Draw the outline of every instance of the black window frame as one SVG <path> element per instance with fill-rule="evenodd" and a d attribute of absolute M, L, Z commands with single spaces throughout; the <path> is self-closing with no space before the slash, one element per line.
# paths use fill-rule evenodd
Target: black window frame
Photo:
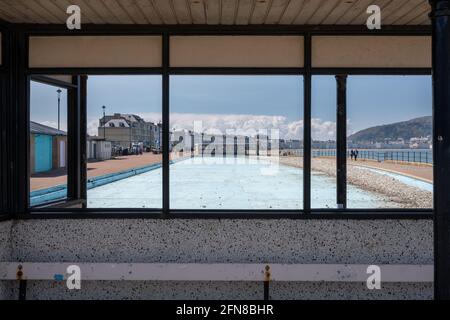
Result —
<path fill-rule="evenodd" d="M 353 27 L 279 26 L 232 26 L 228 27 L 202 26 L 183 27 L 163 26 L 146 27 L 132 26 L 97 26 L 85 27 L 80 31 L 69 31 L 60 26 L 41 26 L 26 25 L 18 27 L 17 35 L 19 55 L 17 63 L 19 92 L 24 93 L 27 99 L 19 99 L 20 110 L 27 109 L 29 89 L 23 80 L 28 81 L 30 76 L 58 74 L 83 75 L 131 75 L 136 74 L 145 75 L 158 74 L 162 76 L 163 160 L 163 210 L 136 209 L 42 208 L 25 208 L 18 203 L 29 195 L 20 188 L 15 201 L 15 216 L 21 218 L 177 218 L 250 219 L 254 218 L 271 219 L 409 219 L 432 219 L 433 209 L 311 209 L 310 205 L 311 117 L 311 76 L 319 75 L 431 75 L 431 68 L 313 68 L 311 64 L 311 37 L 319 35 L 362 35 L 431 36 L 431 30 L 427 27 L 387 27 L 377 31 L 369 31 L 363 28 Z M 304 84 L 304 182 L 304 208 L 300 210 L 171 210 L 169 200 L 169 95 L 169 76 L 182 74 L 193 75 L 302 75 Z M 169 37 L 181 35 L 296 35 L 304 37 L 304 68 L 215 68 L 169 67 Z M 28 57 L 28 37 L 41 35 L 50 36 L 75 35 L 161 35 L 163 40 L 162 52 L 163 62 L 162 66 L 157 68 L 29 68 L 26 62 Z M 20 152 L 14 160 L 17 164 L 16 178 L 24 168 L 24 155 Z M 21 118 L 18 128 L 27 128 L 27 123 Z"/>
<path fill-rule="evenodd" d="M 346 74 L 345 85 L 345 91 L 347 92 L 348 85 L 348 81 L 351 76 L 396 76 L 400 77 L 407 76 L 428 76 L 432 86 L 432 76 L 431 72 L 429 73 L 424 70 L 412 70 L 411 72 L 398 74 L 400 73 L 393 72 L 378 74 L 362 74 L 360 73 Z M 345 190 L 345 205 L 347 206 L 348 197 L 347 190 L 348 186 L 347 177 L 347 165 L 349 161 L 345 160 L 344 165 L 345 177 L 341 183 L 346 185 L 340 187 Z M 347 153 L 349 152 L 347 145 L 348 144 L 347 137 L 347 125 L 344 126 L 345 141 L 342 142 L 345 148 L 345 152 L 346 153 L 342 152 L 343 158 L 348 159 Z M 346 101 L 345 119 L 348 120 L 348 105 Z M 433 211 L 434 208 L 425 208 L 421 209 L 413 209 L 416 210 L 429 210 Z M 364 208 L 352 208 L 352 210 L 364 210 Z M 430 101 L 431 112 L 432 114 L 432 99 Z M 392 210 L 392 208 L 383 208 L 383 210 Z M 411 210 L 409 209 L 398 209 L 401 210 Z M 336 80 L 337 84 L 338 86 L 338 80 Z M 432 183 L 434 184 L 434 178 Z M 431 204 L 434 206 L 434 203 Z"/>
<path fill-rule="evenodd" d="M 8 26 L 1 23 L 0 22 L 1 44 L 0 83 L 0 111 L 1 115 L 0 120 L 0 221 L 6 220 L 12 217 L 11 211 L 9 206 L 10 202 L 8 188 L 10 172 L 9 167 L 10 160 L 9 155 L 9 141 L 8 141 L 10 129 L 9 112 L 9 108 L 8 108 L 10 96 L 9 86 L 10 68 L 10 57 L 8 49 L 10 45 L 10 32 Z"/>
<path fill-rule="evenodd" d="M 32 81 L 38 83 L 44 84 L 55 88 L 65 89 L 67 92 L 67 106 L 66 104 L 67 113 L 67 193 L 66 197 L 42 204 L 42 206 L 57 206 L 55 207 L 72 206 L 78 204 L 84 204 L 81 195 L 85 192 L 80 184 L 80 179 L 79 174 L 80 170 L 79 166 L 81 161 L 78 161 L 82 155 L 78 152 L 82 139 L 77 138 L 82 136 L 80 130 L 81 128 L 80 124 L 81 109 L 80 98 L 81 77 L 77 76 L 70 77 L 72 82 L 67 82 L 50 77 L 46 75 L 40 75 L 36 76 L 28 76 L 27 82 L 29 89 Z M 29 170 L 30 166 L 30 148 L 29 129 L 28 128 L 27 153 L 27 175 L 28 179 L 27 184 L 28 193 L 27 208 L 34 208 L 29 204 L 30 196 L 30 181 L 31 175 Z M 29 124 L 31 120 L 30 113 L 30 90 L 27 91 L 29 95 L 28 100 L 27 112 Z"/>
<path fill-rule="evenodd" d="M 7 75 L 0 71 L 0 168 L 1 172 L 0 177 L 0 220 L 5 219 L 8 215 L 7 200 L 6 196 L 7 184 L 7 175 L 3 173 L 8 172 L 7 165 L 8 161 L 7 156 L 7 143 L 6 132 L 7 122 L 6 105 L 7 99 L 6 95 L 7 91 L 6 84 Z"/>
<path fill-rule="evenodd" d="M 1 172 L 0 179 L 0 220 L 4 219 L 8 214 L 7 201 L 6 197 L 7 183 L 7 175 L 3 173 L 8 172 L 7 165 L 8 161 L 7 156 L 6 129 L 7 124 L 6 103 L 6 80 L 7 76 L 2 72 L 0 72 L 0 168 Z"/>

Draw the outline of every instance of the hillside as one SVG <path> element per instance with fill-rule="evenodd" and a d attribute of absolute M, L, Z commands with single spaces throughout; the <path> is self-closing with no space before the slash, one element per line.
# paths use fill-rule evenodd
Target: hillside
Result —
<path fill-rule="evenodd" d="M 348 140 L 355 142 L 380 142 L 386 139 L 395 140 L 402 137 L 405 141 L 409 141 L 410 138 L 417 137 L 424 137 L 432 135 L 432 117 L 428 116 L 422 117 L 413 119 L 406 121 L 372 127 L 359 131 L 349 136 Z"/>

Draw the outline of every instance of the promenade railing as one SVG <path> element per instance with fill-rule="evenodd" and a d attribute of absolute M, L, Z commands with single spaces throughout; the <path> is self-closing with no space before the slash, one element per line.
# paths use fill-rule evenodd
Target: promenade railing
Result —
<path fill-rule="evenodd" d="M 377 162 L 388 161 L 404 162 L 417 163 L 432 164 L 433 162 L 432 154 L 431 150 L 358 150 L 358 155 L 357 159 L 372 160 L 379 161 Z M 336 157 L 336 149 L 312 149 L 312 157 Z M 351 150 L 347 150 L 347 157 L 350 158 L 351 156 Z"/>

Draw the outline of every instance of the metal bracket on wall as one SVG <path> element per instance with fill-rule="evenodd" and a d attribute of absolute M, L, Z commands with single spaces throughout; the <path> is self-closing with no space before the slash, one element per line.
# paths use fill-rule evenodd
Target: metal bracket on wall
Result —
<path fill-rule="evenodd" d="M 26 300 L 26 296 L 27 282 L 24 278 L 23 280 L 23 269 L 22 265 L 19 264 L 17 268 L 16 276 L 18 281 L 19 281 L 19 295 L 18 300 Z"/>
<path fill-rule="evenodd" d="M 268 265 L 265 266 L 264 279 L 264 300 L 268 300 L 270 299 L 269 290 L 269 284 L 271 279 L 270 266 Z"/>

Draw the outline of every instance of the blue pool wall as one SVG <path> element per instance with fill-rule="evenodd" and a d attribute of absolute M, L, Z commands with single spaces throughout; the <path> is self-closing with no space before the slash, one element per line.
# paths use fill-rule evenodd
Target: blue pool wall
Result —
<path fill-rule="evenodd" d="M 87 184 L 87 190 L 94 188 L 117 181 L 150 171 L 158 169 L 162 167 L 161 163 L 151 165 L 122 171 L 117 173 L 113 173 L 92 178 L 88 179 Z M 47 203 L 61 199 L 64 199 L 67 195 L 67 184 L 55 186 L 50 188 L 42 189 L 30 192 L 30 205 L 33 206 L 41 205 Z"/>

